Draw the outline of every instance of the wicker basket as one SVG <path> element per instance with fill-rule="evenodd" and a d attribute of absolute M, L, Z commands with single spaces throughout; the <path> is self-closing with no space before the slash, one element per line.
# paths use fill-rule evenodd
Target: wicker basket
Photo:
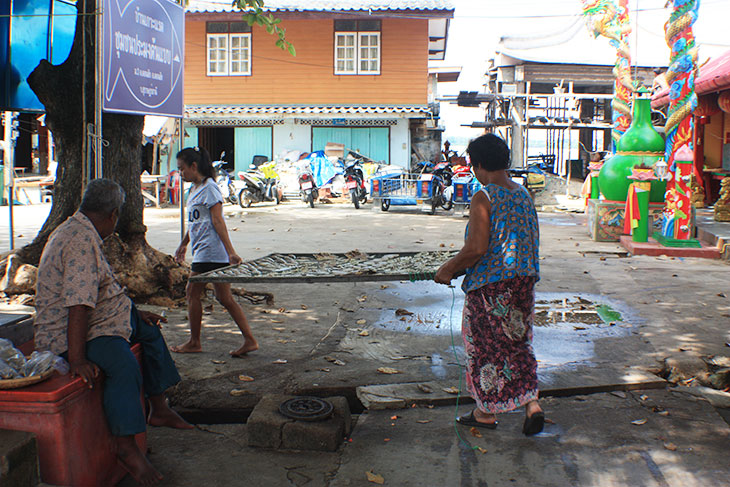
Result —
<path fill-rule="evenodd" d="M 39 375 L 35 375 L 28 377 L 19 378 L 15 379 L 8 379 L 0 380 L 0 390 L 14 389 L 28 386 L 44 381 L 54 374 L 55 370 L 53 368 Z"/>

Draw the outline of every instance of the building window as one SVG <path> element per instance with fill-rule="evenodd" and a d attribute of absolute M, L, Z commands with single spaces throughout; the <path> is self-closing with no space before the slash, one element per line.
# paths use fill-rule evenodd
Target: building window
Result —
<path fill-rule="evenodd" d="M 251 27 L 245 22 L 208 22 L 206 26 L 207 34 L 207 76 L 234 76 L 251 75 Z"/>
<path fill-rule="evenodd" d="M 381 21 L 377 20 L 358 21 L 354 20 L 335 20 L 335 75 L 380 75 L 381 45 Z"/>

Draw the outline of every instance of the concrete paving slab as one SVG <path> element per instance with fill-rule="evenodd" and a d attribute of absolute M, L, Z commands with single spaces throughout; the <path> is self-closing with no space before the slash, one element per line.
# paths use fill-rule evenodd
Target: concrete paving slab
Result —
<path fill-rule="evenodd" d="M 596 487 L 635 486 L 658 487 L 700 487 L 726 485 L 730 472 L 727 456 L 730 428 L 707 402 L 681 392 L 641 391 L 615 395 L 608 393 L 562 398 L 546 398 L 542 403 L 549 421 L 544 432 L 532 439 L 521 435 L 522 411 L 501 415 L 499 429 L 481 431 L 482 438 L 473 437 L 468 428 L 457 426 L 465 445 L 456 435 L 453 422 L 455 411 L 453 407 L 412 408 L 401 411 L 375 411 L 359 416 L 350 440 L 337 452 L 285 452 L 248 448 L 247 425 L 204 425 L 191 432 L 152 427 L 148 435 L 150 459 L 166 477 L 162 487 L 182 487 L 206 485 L 369 487 L 366 472 L 382 476 L 386 486 L 446 486 L 481 487 L 485 486 Z M 129 487 L 134 484 L 127 478 L 120 486 Z M 459 413 L 466 413 L 471 406 L 464 406 Z"/>
<path fill-rule="evenodd" d="M 552 398 L 542 401 L 550 422 L 544 432 L 533 439 L 521 435 L 522 412 L 501 415 L 498 430 L 480 430 L 481 438 L 473 437 L 467 427 L 456 427 L 467 445 L 459 441 L 454 432 L 454 409 L 450 407 L 408 409 L 397 413 L 398 417 L 392 420 L 393 411 L 376 411 L 362 415 L 344 452 L 340 469 L 330 486 L 335 487 L 367 486 L 366 472 L 370 471 L 385 478 L 385 485 L 402 486 L 530 486 L 673 486 L 680 487 L 723 485 L 730 471 L 722 445 L 730 439 L 730 429 L 708 404 L 684 396 L 679 397 L 664 391 L 650 391 L 639 393 L 626 393 L 624 399 L 607 393 L 571 398 Z M 653 412 L 652 408 L 670 413 L 665 417 Z M 486 452 L 474 451 L 472 447 L 482 447 Z"/>

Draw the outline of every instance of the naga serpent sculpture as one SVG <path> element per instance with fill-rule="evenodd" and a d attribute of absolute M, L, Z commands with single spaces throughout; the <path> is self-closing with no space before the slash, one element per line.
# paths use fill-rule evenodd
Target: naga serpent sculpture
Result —
<path fill-rule="evenodd" d="M 666 140 L 666 157 L 671 177 L 667 185 L 667 205 L 665 212 L 664 236 L 684 240 L 691 239 L 691 178 L 694 168 L 692 163 L 684 161 L 678 164 L 675 156 L 680 148 L 693 142 L 694 125 L 692 113 L 697 106 L 698 100 L 695 90 L 695 77 L 697 70 L 697 51 L 693 30 L 693 25 L 697 19 L 700 0 L 672 0 L 673 10 L 669 20 L 665 25 L 666 41 L 671 50 L 670 65 L 666 74 L 667 80 L 670 86 L 670 102 L 667 121 L 665 126 Z"/>
<path fill-rule="evenodd" d="M 618 0 L 618 6 L 614 0 L 583 0 L 583 13 L 588 19 L 589 26 L 595 37 L 602 36 L 608 38 L 610 43 L 617 51 L 617 57 L 613 72 L 615 77 L 614 96 L 612 101 L 613 115 L 613 127 L 612 134 L 614 153 L 621 137 L 628 129 L 632 122 L 631 99 L 634 88 L 631 72 L 631 58 L 629 44 L 629 37 L 631 30 L 629 18 L 628 0 Z"/>

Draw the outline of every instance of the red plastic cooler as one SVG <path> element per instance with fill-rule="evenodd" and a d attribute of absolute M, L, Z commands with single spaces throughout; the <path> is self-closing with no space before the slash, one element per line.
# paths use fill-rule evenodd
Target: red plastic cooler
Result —
<path fill-rule="evenodd" d="M 15 390 L 0 390 L 0 428 L 34 433 L 37 438 L 41 476 L 43 483 L 74 487 L 115 486 L 127 473 L 116 458 L 116 444 L 108 428 L 102 406 L 102 394 L 103 378 L 98 378 L 92 390 L 79 378 L 71 379 L 69 375 L 63 376 L 57 375 L 39 384 Z M 146 434 L 139 434 L 136 439 L 143 452 L 146 448 Z M 141 347 L 136 345 L 131 348 L 139 360 L 141 360 Z"/>

